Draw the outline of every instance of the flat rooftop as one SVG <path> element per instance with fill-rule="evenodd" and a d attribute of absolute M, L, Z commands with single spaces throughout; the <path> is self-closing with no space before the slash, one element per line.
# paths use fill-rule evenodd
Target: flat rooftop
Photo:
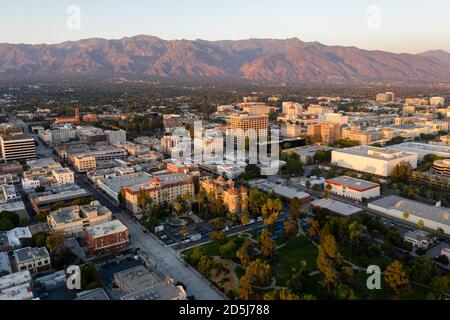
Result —
<path fill-rule="evenodd" d="M 149 288 L 144 289 L 140 291 L 129 294 L 122 297 L 121 296 L 121 300 L 134 300 L 138 301 L 159 300 L 171 300 L 180 297 L 180 289 L 172 284 L 163 282 L 161 282 Z"/>
<path fill-rule="evenodd" d="M 0 252 L 0 272 L 3 271 L 10 273 L 12 272 L 11 264 L 8 253 L 6 252 Z"/>
<path fill-rule="evenodd" d="M 122 176 L 118 176 L 109 178 L 104 178 L 100 179 L 101 182 L 114 192 L 119 193 L 122 188 L 145 184 L 150 182 L 154 179 L 150 174 L 143 172 L 138 172 L 140 173 L 135 173 Z"/>
<path fill-rule="evenodd" d="M 12 287 L 18 285 L 28 283 L 31 281 L 31 273 L 27 270 L 25 270 L 0 277 L 0 291 L 4 290 L 4 289 Z"/>
<path fill-rule="evenodd" d="M 163 281 L 155 274 L 150 272 L 143 266 L 138 266 L 133 268 L 119 272 L 114 274 L 115 281 L 124 292 L 125 294 L 129 294 L 135 292 L 141 291 L 154 286 Z"/>
<path fill-rule="evenodd" d="M 338 214 L 345 216 L 350 216 L 358 213 L 363 211 L 364 210 L 360 208 L 346 203 L 331 199 L 321 199 L 311 203 L 311 205 L 317 207 L 327 209 Z"/>
<path fill-rule="evenodd" d="M 58 193 L 44 193 L 44 195 L 33 197 L 36 204 L 47 204 L 59 201 L 71 200 L 76 198 L 80 198 L 84 197 L 91 196 L 91 193 L 82 188 L 79 188 L 79 189 L 63 191 Z"/>
<path fill-rule="evenodd" d="M 115 220 L 107 222 L 104 223 L 89 227 L 86 228 L 86 232 L 88 232 L 94 238 L 105 236 L 111 234 L 115 234 L 115 233 L 127 231 L 127 227 L 121 222 L 118 220 Z"/>
<path fill-rule="evenodd" d="M 394 147 L 390 148 L 380 148 L 368 146 L 359 146 L 355 147 L 337 150 L 333 150 L 333 153 L 342 153 L 365 157 L 382 160 L 388 160 L 401 158 L 412 155 L 411 153 L 406 153 L 400 150 L 396 150 Z M 389 155 L 393 157 L 386 157 L 382 155 Z"/>
<path fill-rule="evenodd" d="M 375 188 L 380 186 L 379 184 L 364 180 L 354 178 L 347 176 L 339 176 L 341 177 L 331 178 L 333 179 L 328 179 L 325 181 L 331 184 L 336 184 L 340 185 L 354 189 L 358 191 L 363 191 Z"/>
<path fill-rule="evenodd" d="M 34 140 L 34 137 L 30 135 L 26 134 L 18 134 L 16 135 L 0 135 L 3 140 L 6 141 L 27 140 Z"/>
<path fill-rule="evenodd" d="M 89 301 L 87 300 L 96 301 L 106 301 L 110 300 L 110 299 L 106 293 L 102 288 L 98 288 L 92 290 L 81 292 L 77 294 L 77 299 L 75 300 L 82 300 Z"/>
<path fill-rule="evenodd" d="M 450 147 L 421 143 L 409 142 L 405 142 L 407 143 L 403 143 L 389 147 L 390 148 L 392 148 L 406 152 L 414 153 L 429 154 L 433 154 L 440 155 L 446 157 L 450 157 Z"/>
<path fill-rule="evenodd" d="M 389 210 L 395 210 L 403 212 L 407 212 L 418 217 L 450 226 L 450 209 L 428 205 L 423 203 L 404 198 L 397 196 L 388 196 L 372 202 L 371 201 L 370 205 L 377 206 Z"/>
<path fill-rule="evenodd" d="M 21 263 L 47 257 L 50 257 L 49 253 L 45 247 L 35 248 L 28 247 L 26 248 L 19 249 L 14 251 L 14 255 L 17 263 Z"/>

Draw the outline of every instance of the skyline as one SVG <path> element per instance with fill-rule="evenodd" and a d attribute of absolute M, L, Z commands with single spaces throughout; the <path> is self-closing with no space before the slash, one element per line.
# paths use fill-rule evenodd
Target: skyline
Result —
<path fill-rule="evenodd" d="M 118 39 L 142 34 L 155 36 L 165 40 L 183 39 L 192 40 L 237 40 L 253 38 L 265 38 L 280 39 L 297 38 L 306 42 L 318 42 L 328 45 L 353 46 L 363 49 L 388 51 L 399 53 L 418 53 L 430 50 L 444 50 L 450 52 L 450 42 L 447 35 L 450 25 L 445 13 L 450 11 L 450 4 L 442 0 L 433 0 L 423 3 L 418 1 L 408 2 L 403 0 L 392 3 L 385 1 L 362 1 L 350 0 L 343 6 L 328 0 L 317 3 L 309 3 L 305 1 L 283 0 L 277 2 L 249 0 L 242 4 L 232 0 L 225 3 L 209 3 L 203 0 L 186 3 L 179 0 L 170 0 L 163 3 L 149 3 L 139 0 L 133 1 L 133 5 L 114 1 L 99 0 L 92 4 L 84 0 L 55 2 L 48 0 L 37 3 L 26 1 L 27 10 L 23 10 L 24 4 L 0 2 L 0 28 L 7 31 L 0 34 L 0 43 L 52 44 L 90 38 Z M 80 11 L 79 28 L 69 30 L 68 19 L 73 18 L 74 11 L 68 12 L 68 8 L 75 4 Z"/>

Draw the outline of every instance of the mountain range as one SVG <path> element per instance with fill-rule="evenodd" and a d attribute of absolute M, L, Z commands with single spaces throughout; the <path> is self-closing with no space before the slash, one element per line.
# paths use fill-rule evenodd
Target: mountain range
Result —
<path fill-rule="evenodd" d="M 177 40 L 166 41 L 153 36 L 142 35 L 116 40 L 110 40 L 95 38 L 51 45 L 7 44 L 0 44 L 0 79 L 26 79 L 80 77 L 110 77 L 157 78 L 183 77 L 196 78 L 237 79 L 255 81 L 315 83 L 371 83 L 375 82 L 426 83 L 450 83 L 450 53 L 442 50 L 430 51 L 419 54 L 399 54 L 382 51 L 372 51 L 360 49 L 355 47 L 329 46 L 316 42 L 304 42 L 296 38 L 283 40 L 267 39 L 255 39 L 231 41 Z"/>

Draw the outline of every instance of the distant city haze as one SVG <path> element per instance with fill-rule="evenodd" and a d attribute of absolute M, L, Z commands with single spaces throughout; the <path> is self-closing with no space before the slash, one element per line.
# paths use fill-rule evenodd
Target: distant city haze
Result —
<path fill-rule="evenodd" d="M 308 42 L 317 41 L 327 45 L 355 46 L 363 49 L 413 53 L 439 49 L 450 51 L 449 33 L 450 29 L 450 2 L 445 0 L 413 1 L 400 0 L 394 1 L 381 0 L 315 1 L 291 0 L 246 0 L 212 1 L 200 0 L 184 1 L 180 0 L 150 1 L 139 0 L 131 1 L 100 0 L 56 1 L 45 0 L 39 1 L 14 1 L 0 0 L 0 43 L 52 44 L 66 41 L 97 37 L 109 39 L 114 39 L 142 34 L 150 34 L 169 40 L 177 39 L 232 40 L 254 38 L 267 38 L 286 39 L 295 37 Z"/>

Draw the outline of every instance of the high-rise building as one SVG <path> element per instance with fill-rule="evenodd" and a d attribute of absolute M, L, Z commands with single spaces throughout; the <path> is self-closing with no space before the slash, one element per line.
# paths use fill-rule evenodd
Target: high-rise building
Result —
<path fill-rule="evenodd" d="M 377 102 L 383 102 L 381 103 L 391 102 L 395 101 L 395 93 L 391 92 L 387 92 L 383 93 L 377 94 L 376 99 Z"/>
<path fill-rule="evenodd" d="M 433 97 L 431 98 L 430 99 L 430 104 L 433 105 L 437 105 L 444 106 L 445 102 L 445 98 L 443 97 Z"/>
<path fill-rule="evenodd" d="M 126 131 L 122 130 L 115 131 L 109 130 L 105 131 L 105 133 L 107 136 L 108 143 L 112 145 L 125 145 L 126 143 Z"/>
<path fill-rule="evenodd" d="M 341 139 L 341 127 L 339 124 L 330 122 L 325 122 L 321 124 L 321 134 L 322 140 L 323 142 L 328 144 L 336 142 L 336 141 Z"/>
<path fill-rule="evenodd" d="M 233 136 L 240 138 L 247 136 L 251 137 L 256 139 L 261 131 L 265 131 L 268 132 L 269 126 L 269 117 L 266 115 L 260 115 L 238 114 L 233 114 L 231 117 L 231 127 Z"/>
<path fill-rule="evenodd" d="M 1 153 L 2 157 L 5 162 L 17 160 L 21 160 L 32 159 L 36 158 L 36 147 L 34 138 L 28 135 L 24 134 L 17 135 L 0 135 L 0 139 Z"/>

